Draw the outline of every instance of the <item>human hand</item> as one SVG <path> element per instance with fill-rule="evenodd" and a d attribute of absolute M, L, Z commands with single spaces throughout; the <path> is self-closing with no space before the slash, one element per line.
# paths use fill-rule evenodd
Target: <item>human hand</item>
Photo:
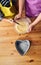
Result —
<path fill-rule="evenodd" d="M 14 19 L 15 20 L 20 19 L 21 18 L 21 14 L 17 14 Z"/>
<path fill-rule="evenodd" d="M 33 30 L 33 25 L 31 23 L 28 28 L 27 33 L 31 32 L 32 28 Z"/>

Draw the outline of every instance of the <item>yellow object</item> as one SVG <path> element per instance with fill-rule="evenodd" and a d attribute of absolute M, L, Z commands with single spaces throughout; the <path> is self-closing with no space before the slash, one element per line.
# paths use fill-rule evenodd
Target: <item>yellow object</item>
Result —
<path fill-rule="evenodd" d="M 16 26 L 15 26 L 18 33 L 22 34 L 26 33 L 29 25 L 27 22 L 20 22 L 19 21 L 20 25 L 16 24 Z"/>
<path fill-rule="evenodd" d="M 15 12 L 11 12 L 11 10 L 10 10 L 12 6 L 12 2 L 10 0 L 10 7 L 6 7 L 1 5 L 1 4 L 0 2 L 0 7 L 5 16 L 6 17 L 15 15 Z"/>

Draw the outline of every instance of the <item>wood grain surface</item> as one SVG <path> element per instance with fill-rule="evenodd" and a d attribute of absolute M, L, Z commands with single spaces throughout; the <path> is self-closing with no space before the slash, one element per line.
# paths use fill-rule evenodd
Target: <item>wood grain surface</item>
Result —
<path fill-rule="evenodd" d="M 27 34 L 23 34 L 23 36 L 21 33 L 21 35 L 17 33 L 14 27 L 14 24 L 12 24 L 7 21 L 3 20 L 4 21 L 0 21 L 0 65 L 41 65 L 41 21 L 35 26 L 31 32 Z M 31 44 L 31 46 L 29 50 L 26 55 L 22 56 L 17 52 L 15 45 L 15 41 L 17 40 L 21 39 L 19 40 L 23 39 L 21 40 L 30 40 Z M 31 19 L 32 21 L 35 19 Z"/>

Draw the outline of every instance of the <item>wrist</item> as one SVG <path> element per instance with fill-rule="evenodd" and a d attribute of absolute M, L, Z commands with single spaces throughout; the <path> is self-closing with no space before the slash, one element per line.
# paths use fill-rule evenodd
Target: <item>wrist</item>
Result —
<path fill-rule="evenodd" d="M 23 12 L 19 11 L 19 14 L 22 15 L 22 13 Z"/>
<path fill-rule="evenodd" d="M 17 15 L 21 16 L 23 14 L 20 13 Z"/>
<path fill-rule="evenodd" d="M 19 15 L 21 15 L 23 14 L 19 12 Z"/>
<path fill-rule="evenodd" d="M 29 25 L 32 27 L 35 25 L 33 23 Z"/>

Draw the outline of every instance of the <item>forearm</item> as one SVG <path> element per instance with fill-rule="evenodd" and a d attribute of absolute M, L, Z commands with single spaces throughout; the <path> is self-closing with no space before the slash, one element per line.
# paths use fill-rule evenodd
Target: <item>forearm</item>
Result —
<path fill-rule="evenodd" d="M 33 25 L 33 26 L 37 24 L 41 19 L 41 12 L 39 15 L 31 25 Z"/>
<path fill-rule="evenodd" d="M 23 9 L 24 3 L 25 0 L 19 0 L 19 14 L 21 14 Z"/>

